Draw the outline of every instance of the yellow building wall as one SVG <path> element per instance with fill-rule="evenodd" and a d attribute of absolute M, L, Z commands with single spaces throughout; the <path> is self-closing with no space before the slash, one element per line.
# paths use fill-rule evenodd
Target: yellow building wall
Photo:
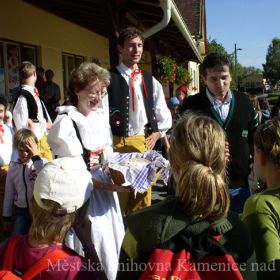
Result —
<path fill-rule="evenodd" d="M 188 64 L 188 70 L 191 76 L 192 80 L 189 86 L 189 95 L 192 95 L 198 93 L 200 89 L 199 86 L 199 64 L 195 62 L 191 62 L 191 60 Z"/>
<path fill-rule="evenodd" d="M 63 93 L 62 53 L 63 52 L 84 56 L 88 62 L 94 58 L 98 58 L 102 66 L 106 68 L 110 67 L 109 58 L 109 44 L 108 39 L 77 25 L 20 0 L 11 0 L 7 1 L 1 1 L 0 34 L 0 38 L 4 39 L 38 46 L 39 48 L 38 66 L 42 66 L 46 69 L 51 68 L 55 74 L 54 81 L 59 84 Z"/>

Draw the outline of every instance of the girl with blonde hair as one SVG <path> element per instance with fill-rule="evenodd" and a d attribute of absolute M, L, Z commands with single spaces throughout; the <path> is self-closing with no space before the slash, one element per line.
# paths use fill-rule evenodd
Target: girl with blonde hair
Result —
<path fill-rule="evenodd" d="M 154 249 L 171 240 L 175 247 L 184 249 L 183 244 L 178 241 L 178 236 L 193 240 L 205 234 L 216 235 L 224 235 L 219 241 L 234 258 L 236 262 L 246 262 L 253 252 L 248 232 L 236 213 L 229 211 L 229 195 L 225 172 L 226 163 L 225 156 L 225 138 L 223 130 L 216 121 L 206 116 L 197 115 L 189 112 L 175 124 L 170 144 L 169 156 L 171 169 L 177 186 L 175 196 L 168 197 L 163 201 L 150 207 L 131 214 L 127 216 L 128 229 L 123 242 L 121 256 L 121 264 L 132 259 L 139 264 L 148 261 L 150 256 Z M 131 272 L 123 271 L 119 273 L 119 279 L 135 279 L 142 271 L 135 271 Z M 193 249 L 197 250 L 195 243 L 193 242 Z"/>

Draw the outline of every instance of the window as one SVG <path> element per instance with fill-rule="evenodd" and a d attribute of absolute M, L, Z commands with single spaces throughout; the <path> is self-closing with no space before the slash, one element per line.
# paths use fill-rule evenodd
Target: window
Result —
<path fill-rule="evenodd" d="M 37 50 L 35 46 L 20 43 L 1 40 L 0 43 L 0 94 L 4 94 L 11 102 L 11 95 L 16 88 L 20 85 L 19 68 L 22 61 L 27 60 L 31 61 L 36 67 L 37 57 Z"/>
<path fill-rule="evenodd" d="M 68 85 L 71 73 L 77 67 L 84 61 L 84 57 L 83 56 L 73 55 L 75 54 L 62 53 L 62 57 L 63 73 L 63 79 L 64 95 L 65 95 Z"/>
<path fill-rule="evenodd" d="M 20 85 L 19 71 L 20 61 L 20 48 L 19 44 L 6 44 L 6 49 L 7 65 L 8 85 L 8 90 L 9 92 Z"/>
<path fill-rule="evenodd" d="M 29 61 L 33 63 L 34 65 L 38 64 L 36 62 L 36 49 L 35 47 L 26 45 L 22 45 L 21 52 L 21 60 L 24 61 Z"/>
<path fill-rule="evenodd" d="M 4 58 L 3 47 L 3 43 L 0 42 L 0 94 L 4 95 L 5 93 L 5 81 L 4 64 Z"/>

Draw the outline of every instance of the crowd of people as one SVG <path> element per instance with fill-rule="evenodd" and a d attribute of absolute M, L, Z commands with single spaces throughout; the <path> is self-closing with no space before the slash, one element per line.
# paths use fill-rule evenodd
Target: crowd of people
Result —
<path fill-rule="evenodd" d="M 205 256 L 227 256 L 222 262 L 231 260 L 227 273 L 231 279 L 280 279 L 280 127 L 279 104 L 267 117 L 247 95 L 230 90 L 232 75 L 231 64 L 226 56 L 214 52 L 206 56 L 201 66 L 201 74 L 207 89 L 194 95 L 189 95 L 187 85 L 179 86 L 174 97 L 166 104 L 162 85 L 151 73 L 141 70 L 138 65 L 143 54 L 144 38 L 140 30 L 129 26 L 119 33 L 117 46 L 121 59 L 120 64 L 109 70 L 91 62 L 83 62 L 71 74 L 67 91 L 68 104 L 60 106 L 60 88 L 52 81 L 55 73 L 51 70 L 37 69 L 31 62 L 23 61 L 19 69 L 21 86 L 15 98 L 12 114 L 8 115 L 8 102 L 4 96 L 0 96 L 0 206 L 2 210 L 2 220 L 0 228 L 0 277 L 13 273 L 20 277 L 28 275 L 31 279 L 161 279 L 153 264 L 160 264 L 154 251 L 168 248 L 172 256 L 182 252 L 189 252 L 192 256 L 183 262 L 193 261 L 198 265 Z M 115 184 L 105 166 L 113 153 L 144 153 L 153 149 L 158 141 L 164 142 L 166 155 L 170 165 L 170 180 L 175 193 L 159 203 L 151 205 L 152 186 L 143 193 L 136 193 L 132 187 Z M 165 279 L 190 279 L 189 268 L 171 265 L 171 260 L 164 274 Z M 192 275 L 196 279 L 209 279 L 205 270 L 200 271 L 196 266 Z M 215 271 L 216 279 L 221 278 L 222 268 Z M 216 258 L 216 265 L 222 263 L 221 259 Z"/>

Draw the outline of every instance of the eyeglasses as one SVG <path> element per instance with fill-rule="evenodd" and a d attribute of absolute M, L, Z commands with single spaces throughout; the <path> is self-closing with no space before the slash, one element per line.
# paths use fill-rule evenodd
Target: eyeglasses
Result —
<path fill-rule="evenodd" d="M 99 96 L 103 97 L 108 93 L 106 89 L 106 88 L 104 89 L 97 90 L 91 91 L 90 90 L 89 94 L 94 97 Z"/>

